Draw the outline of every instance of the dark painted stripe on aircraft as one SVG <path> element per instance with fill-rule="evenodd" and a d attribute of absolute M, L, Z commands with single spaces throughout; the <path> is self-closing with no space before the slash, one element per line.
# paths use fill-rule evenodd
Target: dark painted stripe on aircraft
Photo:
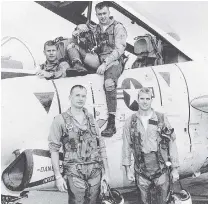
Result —
<path fill-rule="evenodd" d="M 33 182 L 29 183 L 26 187 L 27 188 L 29 188 L 41 185 L 54 181 L 55 181 L 55 176 L 51 176 L 46 178 Z"/>
<path fill-rule="evenodd" d="M 192 150 L 192 140 L 190 134 L 190 105 L 191 107 L 190 100 L 189 91 L 187 81 L 184 74 L 181 69 L 177 64 L 175 64 L 176 68 L 177 66 L 182 75 L 184 79 L 186 85 L 188 100 L 188 111 L 189 109 L 188 113 L 189 111 L 188 116 L 188 132 L 190 143 L 190 153 Z"/>
<path fill-rule="evenodd" d="M 157 76 L 153 68 L 151 66 L 151 69 L 153 72 L 156 78 L 159 90 L 160 96 L 161 107 L 163 105 L 162 101 L 162 97 L 160 84 Z"/>
<path fill-rule="evenodd" d="M 1 79 L 14 78 L 19 77 L 32 76 L 35 74 L 23 73 L 9 72 L 1 72 Z"/>
<path fill-rule="evenodd" d="M 59 110 L 59 114 L 61 114 L 61 108 L 59 94 L 57 88 L 55 84 L 54 80 L 52 80 L 53 85 L 55 89 L 56 95 L 57 97 Z"/>

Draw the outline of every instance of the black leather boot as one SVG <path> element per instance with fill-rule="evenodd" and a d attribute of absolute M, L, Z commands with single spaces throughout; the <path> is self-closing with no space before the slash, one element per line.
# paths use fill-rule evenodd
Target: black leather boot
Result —
<path fill-rule="evenodd" d="M 72 63 L 73 67 L 73 69 L 77 70 L 79 72 L 89 72 L 87 70 L 80 61 L 76 61 Z"/>
<path fill-rule="evenodd" d="M 115 134 L 116 133 L 115 120 L 115 115 L 111 114 L 109 114 L 107 126 L 101 133 L 101 136 L 106 137 L 112 137 L 114 133 Z"/>
<path fill-rule="evenodd" d="M 88 74 L 88 70 L 83 66 L 80 56 L 79 51 L 75 48 L 70 48 L 67 50 L 69 59 L 72 63 L 72 66 L 70 70 L 68 71 L 72 73 L 74 70 L 74 72 L 78 72 L 78 74 L 76 75 L 82 76 Z"/>

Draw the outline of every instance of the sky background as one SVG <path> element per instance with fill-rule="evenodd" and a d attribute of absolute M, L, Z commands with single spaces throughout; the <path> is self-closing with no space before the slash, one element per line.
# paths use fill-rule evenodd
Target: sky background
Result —
<path fill-rule="evenodd" d="M 45 41 L 56 38 L 58 36 L 70 37 L 71 33 L 75 26 L 71 23 L 34 2 L 28 1 L 14 1 L 7 2 L 5 1 L 1 3 L 1 39 L 6 36 L 13 36 L 17 37 L 27 44 L 36 59 L 37 63 L 42 63 L 45 59 L 43 53 L 43 45 Z M 208 42 L 207 38 L 208 34 L 208 25 L 207 21 L 208 17 L 208 1 L 201 2 L 191 1 L 186 1 L 182 2 L 176 1 L 153 1 L 149 2 L 139 1 L 132 2 L 125 2 L 136 11 L 138 11 L 151 21 L 166 30 L 173 30 L 179 35 L 181 39 L 180 43 L 192 52 L 195 52 L 197 56 L 201 58 L 208 57 Z M 22 52 L 14 51 L 17 59 Z M 2 54 L 9 52 L 7 49 L 2 50 Z M 15 45 L 12 45 L 8 48 L 11 52 L 11 48 Z"/>

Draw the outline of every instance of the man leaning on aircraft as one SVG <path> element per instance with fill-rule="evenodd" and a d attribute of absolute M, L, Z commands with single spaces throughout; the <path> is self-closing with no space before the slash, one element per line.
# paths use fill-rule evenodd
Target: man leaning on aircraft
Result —
<path fill-rule="evenodd" d="M 51 41 L 47 41 L 44 45 L 44 53 L 46 58 L 46 62 L 44 64 L 40 65 L 40 69 L 37 71 L 36 75 L 40 77 L 40 78 L 53 79 L 61 78 L 66 76 L 66 70 L 70 68 L 70 67 L 67 61 L 57 59 L 57 47 L 55 42 L 50 40 Z"/>
<path fill-rule="evenodd" d="M 141 200 L 143 204 L 147 204 L 152 203 L 149 198 L 150 189 L 155 185 L 157 192 L 157 203 L 165 204 L 168 196 L 170 180 L 168 179 L 172 177 L 172 183 L 179 179 L 178 169 L 179 163 L 176 142 L 176 136 L 171 128 L 167 118 L 161 113 L 155 111 L 151 108 L 152 100 L 152 91 L 148 88 L 142 88 L 139 92 L 138 96 L 138 100 L 139 108 L 138 112 L 132 115 L 125 123 L 123 131 L 123 149 L 122 147 L 123 154 L 122 163 L 125 167 L 127 177 L 130 181 L 134 181 L 136 179 L 137 186 L 140 191 L 141 195 Z M 135 177 L 130 168 L 131 162 L 131 151 L 134 157 L 134 161 Z M 171 161 L 171 176 L 168 167 Z"/>
<path fill-rule="evenodd" d="M 50 130 L 49 139 L 49 147 L 51 154 L 51 158 L 55 176 L 57 188 L 61 191 L 68 191 L 69 199 L 68 204 L 75 204 L 96 204 L 96 201 L 99 195 L 100 189 L 105 191 L 107 190 L 106 183 L 109 177 L 106 151 L 104 142 L 102 138 L 99 134 L 99 129 L 92 115 L 84 107 L 86 100 L 87 92 L 86 88 L 80 85 L 76 85 L 71 88 L 70 95 L 71 107 L 65 112 L 55 117 Z M 59 150 L 63 145 L 63 152 L 64 156 L 63 167 L 64 179 L 61 174 L 59 167 Z"/>
<path fill-rule="evenodd" d="M 83 70 L 87 68 L 96 70 L 97 74 L 104 75 L 104 86 L 108 111 L 108 121 L 106 129 L 102 131 L 101 135 L 106 137 L 110 137 L 116 133 L 115 120 L 116 110 L 117 106 L 116 91 L 117 82 L 123 70 L 124 66 L 123 60 L 123 56 L 126 46 L 127 32 L 123 25 L 115 20 L 110 15 L 109 7 L 107 2 L 99 2 L 95 7 L 97 17 L 99 21 L 99 24 L 94 26 L 90 25 L 82 24 L 78 25 L 76 29 L 73 33 L 73 37 L 75 40 L 75 42 L 70 43 L 67 48 L 69 58 L 73 65 L 75 69 L 79 69 Z M 89 33 L 86 37 L 81 35 L 85 33 Z M 89 34 L 91 31 L 92 35 Z"/>

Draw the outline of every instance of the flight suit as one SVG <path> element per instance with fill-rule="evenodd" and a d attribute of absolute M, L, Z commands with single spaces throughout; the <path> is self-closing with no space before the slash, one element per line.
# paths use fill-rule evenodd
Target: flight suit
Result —
<path fill-rule="evenodd" d="M 57 60 L 54 62 L 49 64 L 46 60 L 46 62 L 44 64 L 40 65 L 40 69 L 48 72 L 52 74 L 51 75 L 50 79 L 57 79 L 62 77 L 66 77 L 66 70 L 70 67 L 68 63 L 66 61 L 60 60 L 62 61 Z"/>
<path fill-rule="evenodd" d="M 142 203 L 146 204 L 150 204 L 150 190 L 153 186 L 157 191 L 156 198 L 152 199 L 161 204 L 166 203 L 169 187 L 169 177 L 166 162 L 169 161 L 172 163 L 172 168 L 178 168 L 179 165 L 177 149 L 175 139 L 176 138 L 174 133 L 170 136 L 170 141 L 167 143 L 161 138 L 160 133 L 161 127 L 165 127 L 170 128 L 170 124 L 165 116 L 163 122 L 160 121 L 159 118 L 160 113 L 156 113 L 153 109 L 153 114 L 149 121 L 146 132 L 140 118 L 139 112 L 133 115 L 126 121 L 123 132 L 123 147 L 122 164 L 125 166 L 131 166 L 131 152 L 133 152 L 134 160 L 135 177 L 137 186 L 140 191 Z"/>
<path fill-rule="evenodd" d="M 69 203 L 72 204 L 85 204 L 83 203 L 95 204 L 99 194 L 102 173 L 103 163 L 103 159 L 106 158 L 105 144 L 101 137 L 99 137 L 98 127 L 96 126 L 92 115 L 88 113 L 86 109 L 83 109 L 86 117 L 81 125 L 72 115 L 70 109 L 65 112 L 59 115 L 54 119 L 49 136 L 49 148 L 51 152 L 58 151 L 62 145 L 63 149 L 64 158 L 63 165 L 64 177 L 66 181 L 68 187 Z"/>

